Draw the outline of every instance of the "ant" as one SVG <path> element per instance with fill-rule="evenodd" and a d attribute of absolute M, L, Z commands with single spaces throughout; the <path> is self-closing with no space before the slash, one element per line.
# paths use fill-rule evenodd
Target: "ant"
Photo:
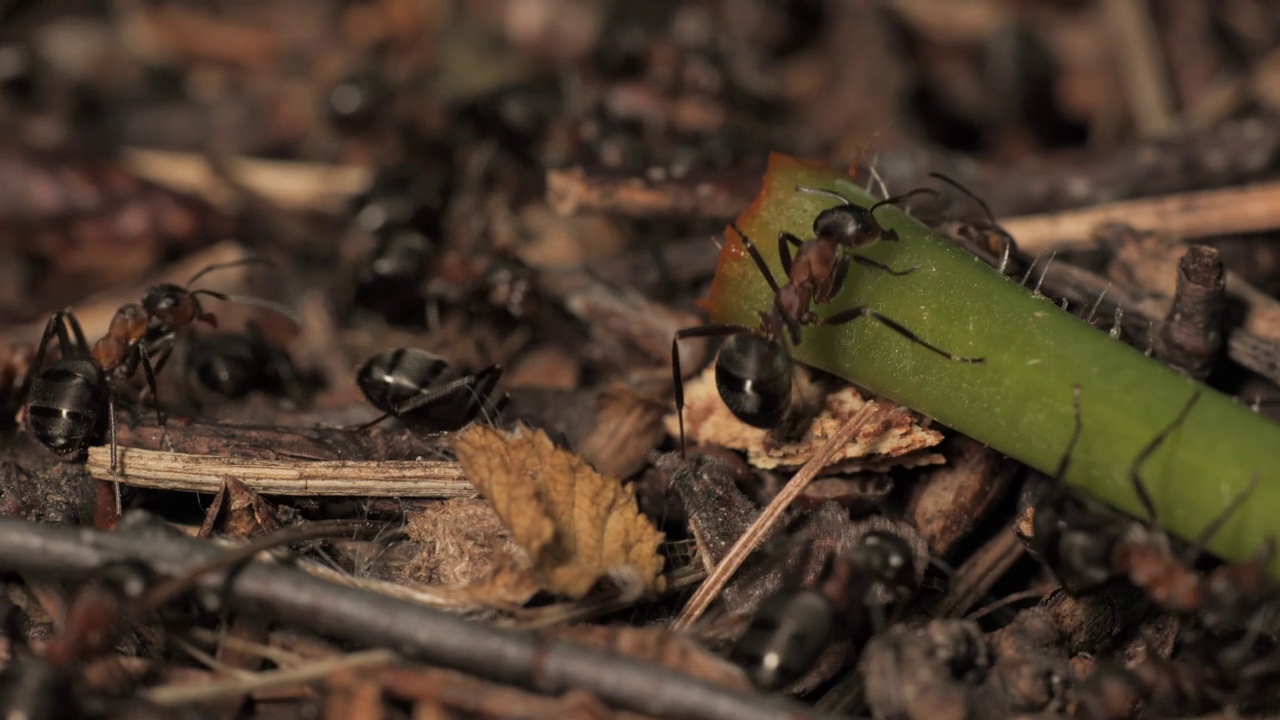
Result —
<path fill-rule="evenodd" d="M 26 407 L 27 422 L 35 438 L 48 449 L 63 455 L 78 453 L 101 436 L 105 423 L 109 429 L 111 465 L 113 473 L 117 466 L 115 383 L 133 377 L 139 364 L 144 370 L 148 387 L 154 402 L 157 394 L 155 377 L 168 358 L 178 333 L 199 321 L 216 326 L 216 318 L 201 307 L 198 297 L 204 295 L 222 300 L 263 306 L 299 322 L 289 309 L 264 299 L 229 295 L 208 289 L 189 290 L 189 285 L 213 270 L 265 261 L 253 258 L 210 265 L 194 275 L 185 287 L 163 282 L 148 289 L 141 303 L 129 303 L 116 310 L 106 335 L 90 346 L 74 313 L 69 310 L 56 311 L 48 321 L 20 394 Z M 61 357 L 45 367 L 44 362 L 49 344 L 56 335 Z M 158 423 L 168 443 L 164 420 L 158 402 L 154 403 Z M 153 366 L 151 356 L 160 356 Z"/>
<path fill-rule="evenodd" d="M 790 409 L 793 368 L 790 354 L 781 341 L 786 337 L 794 346 L 800 343 L 801 326 L 838 326 L 868 316 L 910 341 L 954 362 L 983 363 L 986 358 L 957 356 L 925 341 L 904 325 L 864 305 L 821 317 L 812 310 L 813 306 L 825 304 L 838 295 L 843 288 L 851 261 L 899 276 L 914 272 L 915 268 L 899 271 L 853 252 L 852 248 L 865 246 L 878 239 L 897 241 L 897 233 L 880 225 L 873 213 L 879 207 L 900 203 L 921 193 L 937 193 L 927 187 L 877 202 L 869 208 L 858 207 L 834 191 L 798 186 L 797 191 L 836 197 L 846 204 L 822 210 L 813 222 L 814 240 L 806 243 L 785 230 L 778 234 L 779 251 L 788 282 L 781 286 L 754 243 L 734 222 L 730 226 L 740 239 L 773 292 L 774 300 L 769 310 L 761 313 L 759 328 L 736 324 L 710 324 L 677 331 L 672 340 L 672 366 L 682 451 L 685 446 L 683 382 L 680 373 L 679 340 L 697 337 L 727 337 L 716 359 L 716 385 L 722 399 L 737 418 L 751 426 L 768 430 L 779 425 Z M 796 257 L 791 256 L 789 245 L 797 245 Z"/>
<path fill-rule="evenodd" d="M 1249 495 L 1250 487 L 1233 499 L 1220 515 L 1204 528 L 1186 557 L 1177 557 L 1170 546 L 1169 537 L 1160 530 L 1154 502 L 1140 475 L 1141 467 L 1185 420 L 1202 394 L 1197 390 L 1170 423 L 1139 451 L 1130 469 L 1130 481 L 1147 517 L 1146 525 L 1134 522 L 1117 524 L 1091 514 L 1080 501 L 1047 495 L 1036 505 L 1034 544 L 1062 581 L 1066 591 L 1077 594 L 1115 578 L 1123 577 L 1163 610 L 1193 620 L 1217 632 L 1248 623 L 1273 588 L 1263 569 L 1274 549 L 1269 545 L 1257 558 L 1244 562 L 1221 565 L 1206 576 L 1193 567 L 1193 559 Z M 1067 454 L 1079 435 L 1079 408 L 1077 395 L 1077 427 Z M 1065 456 L 1058 473 L 1064 474 L 1068 460 Z"/>
<path fill-rule="evenodd" d="M 268 341 L 256 324 L 250 323 L 245 333 L 219 333 L 205 336 L 192 346 L 187 359 L 188 371 L 196 376 L 206 389 L 228 398 L 239 399 L 254 391 L 260 391 L 274 396 L 286 398 L 301 406 L 306 404 L 306 393 L 300 372 L 288 354 Z"/>
<path fill-rule="evenodd" d="M 356 382 L 368 401 L 385 414 L 359 427 L 364 429 L 393 416 L 410 426 L 428 432 L 443 432 L 457 430 L 478 417 L 491 417 L 499 413 L 506 404 L 506 397 L 493 401 L 491 397 L 502 374 L 501 365 L 493 365 L 474 374 L 467 374 L 451 366 L 437 355 L 415 348 L 400 348 L 375 355 L 368 359 L 357 372 Z"/>
<path fill-rule="evenodd" d="M 959 233 L 963 239 L 971 241 L 979 247 L 994 255 L 998 253 L 999 260 L 997 268 L 1002 275 L 1006 272 L 1013 253 L 1017 252 L 1016 242 L 1011 234 L 998 223 L 988 204 L 975 193 L 954 179 L 941 173 L 931 172 L 929 176 L 945 182 L 972 200 L 986 214 L 986 220 L 980 223 L 965 223 Z M 998 248 L 994 241 L 1000 242 Z"/>
<path fill-rule="evenodd" d="M 794 683 L 809 673 L 834 639 L 850 640 L 859 648 L 870 636 L 869 630 L 884 623 L 874 599 L 877 592 L 886 593 L 893 599 L 900 599 L 914 590 L 918 584 L 916 547 L 906 537 L 878 526 L 859 537 L 848 551 L 829 556 L 816 582 L 785 587 L 767 598 L 760 605 L 732 653 L 734 660 L 744 667 L 757 686 L 766 690 L 778 690 Z"/>

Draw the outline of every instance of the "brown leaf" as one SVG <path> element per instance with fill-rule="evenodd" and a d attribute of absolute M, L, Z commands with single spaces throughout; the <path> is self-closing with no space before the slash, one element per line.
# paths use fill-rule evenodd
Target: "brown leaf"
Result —
<path fill-rule="evenodd" d="M 597 400 L 595 424 L 576 446 L 583 457 L 602 474 L 618 477 L 628 477 L 643 467 L 649 452 L 661 441 L 664 432 L 661 423 L 662 417 L 668 405 L 637 392 L 624 384 L 617 384 L 602 391 Z"/>
<path fill-rule="evenodd" d="M 801 466 L 815 454 L 845 421 L 865 405 L 866 401 L 852 386 L 845 386 L 824 396 L 822 409 L 797 442 L 781 442 L 768 431 L 752 427 L 736 418 L 720 398 L 716 388 L 713 364 L 696 378 L 685 384 L 685 413 L 686 431 L 691 441 L 703 444 L 712 444 L 745 451 L 752 465 L 764 469 Z M 905 408 L 882 401 L 882 432 L 870 439 L 861 435 L 832 458 L 832 465 L 839 465 L 853 459 L 880 456 L 875 459 L 893 458 L 936 445 L 943 440 L 942 433 L 924 426 L 914 414 Z M 667 429 L 673 436 L 678 434 L 678 419 L 673 413 L 665 419 Z M 800 388 L 806 394 L 814 392 L 811 388 Z"/>
<path fill-rule="evenodd" d="M 207 511 L 198 536 L 207 538 L 215 531 L 234 538 L 249 538 L 271 532 L 280 527 L 274 507 L 242 482 L 231 477 L 223 477 L 223 484 Z"/>
<path fill-rule="evenodd" d="M 544 432 L 521 425 L 511 434 L 483 425 L 474 425 L 458 435 L 454 448 L 467 477 L 489 500 L 515 539 L 533 558 L 534 572 L 545 589 L 575 598 L 583 597 L 603 576 L 632 581 L 649 593 L 661 590 L 662 559 L 656 550 L 664 538 L 639 511 L 634 493 L 616 479 L 597 474 L 580 456 L 556 447 Z"/>

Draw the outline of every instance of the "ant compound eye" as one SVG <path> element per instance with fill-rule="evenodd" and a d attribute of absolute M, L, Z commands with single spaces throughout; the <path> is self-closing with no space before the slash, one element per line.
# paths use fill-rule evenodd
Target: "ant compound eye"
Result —
<path fill-rule="evenodd" d="M 722 347 L 716 362 L 716 384 L 721 398 L 737 418 L 752 426 L 767 429 L 778 425 L 785 416 L 791 405 L 792 366 L 790 358 L 785 349 L 775 342 L 747 332 L 729 337 Z"/>

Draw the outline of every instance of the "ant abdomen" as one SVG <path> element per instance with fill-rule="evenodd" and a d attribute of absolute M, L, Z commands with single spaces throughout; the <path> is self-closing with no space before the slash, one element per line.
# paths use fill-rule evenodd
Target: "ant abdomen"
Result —
<path fill-rule="evenodd" d="M 501 366 L 493 365 L 473 375 L 453 367 L 437 355 L 416 348 L 400 348 L 373 356 L 362 365 L 357 374 L 357 384 L 370 403 L 389 416 L 394 416 L 417 429 L 432 432 L 457 430 L 473 420 L 488 416 L 500 408 L 490 398 L 502 373 Z"/>
<path fill-rule="evenodd" d="M 793 366 L 791 359 L 785 348 L 776 342 L 751 333 L 741 333 L 731 336 L 725 341 L 716 360 L 715 371 L 717 390 L 727 406 L 738 419 L 756 428 L 769 429 L 779 425 L 791 407 Z"/>
<path fill-rule="evenodd" d="M 756 685 L 765 690 L 777 690 L 797 681 L 809 671 L 828 646 L 833 636 L 839 634 L 836 624 L 839 611 L 833 602 L 813 587 L 795 587 L 771 595 L 762 602 L 747 630 L 735 646 L 733 659 L 743 667 Z"/>
<path fill-rule="evenodd" d="M 33 434 L 41 444 L 57 453 L 68 454 L 83 450 L 101 435 L 106 417 L 103 411 L 108 390 L 106 378 L 100 368 L 88 358 L 67 358 L 53 363 L 32 382 L 26 419 Z"/>

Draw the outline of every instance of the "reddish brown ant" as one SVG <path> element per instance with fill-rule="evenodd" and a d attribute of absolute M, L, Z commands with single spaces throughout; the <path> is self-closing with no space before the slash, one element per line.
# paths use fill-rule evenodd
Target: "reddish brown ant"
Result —
<path fill-rule="evenodd" d="M 898 271 L 851 251 L 880 239 L 897 240 L 897 233 L 881 226 L 872 213 L 879 207 L 902 202 L 917 195 L 936 192 L 926 187 L 880 201 L 868 208 L 858 207 L 833 191 L 799 186 L 796 190 L 839 198 L 846 204 L 824 210 L 813 220 L 814 240 L 806 243 L 785 230 L 778 234 L 779 251 L 788 282 L 780 286 L 756 245 L 735 223 L 730 223 L 773 292 L 774 300 L 769 310 L 760 313 L 759 327 L 734 324 L 710 324 L 677 331 L 672 341 L 672 365 L 682 450 L 686 444 L 683 420 L 684 397 L 678 341 L 696 337 L 727 337 L 716 359 L 716 383 L 721 398 L 737 418 L 752 426 L 767 429 L 780 425 L 791 406 L 792 359 L 782 343 L 784 330 L 792 345 L 799 345 L 802 325 L 827 326 L 846 324 L 863 317 L 872 318 L 908 340 L 952 361 L 981 364 L 985 358 L 957 356 L 925 341 L 902 324 L 864 305 L 822 317 L 813 312 L 813 306 L 827 303 L 841 293 L 851 261 L 896 275 L 906 275 L 916 268 Z M 791 256 L 789 245 L 797 245 L 796 257 Z"/>
<path fill-rule="evenodd" d="M 972 242 L 984 250 L 999 257 L 997 268 L 1001 274 L 1005 273 L 1012 255 L 1017 251 L 1017 245 L 1012 235 L 998 223 L 988 204 L 975 193 L 957 181 L 941 173 L 931 172 L 929 176 L 945 182 L 970 199 L 982 210 L 986 217 L 984 222 L 962 224 L 959 233 L 963 239 Z"/>
<path fill-rule="evenodd" d="M 38 442 L 60 454 L 78 453 L 100 437 L 106 425 L 109 429 L 112 472 L 117 466 L 117 447 L 115 425 L 115 382 L 131 378 L 140 364 L 143 368 L 165 443 L 169 440 L 157 398 L 155 375 L 167 359 L 178 333 L 198 321 L 216 325 L 215 316 L 204 311 L 198 299 L 201 294 L 223 300 L 257 305 L 274 310 L 297 322 L 296 317 L 287 308 L 266 300 L 162 283 L 149 288 L 141 304 L 131 303 L 121 307 L 113 317 L 106 335 L 90 348 L 76 316 L 69 309 L 54 313 L 46 326 L 20 395 L 26 407 L 27 423 Z M 228 267 L 265 261 L 252 258 L 207 266 L 188 281 L 188 286 L 209 272 Z M 46 368 L 44 362 L 49 344 L 56 335 L 61 357 Z M 154 366 L 150 357 L 160 356 Z"/>
<path fill-rule="evenodd" d="M 1140 475 L 1141 467 L 1185 420 L 1201 395 L 1197 391 L 1170 423 L 1137 454 L 1130 470 L 1130 481 L 1147 518 L 1146 525 L 1134 522 L 1118 524 L 1088 511 L 1082 502 L 1050 492 L 1037 504 L 1034 520 L 1034 548 L 1048 562 L 1067 590 L 1075 595 L 1119 576 L 1144 592 L 1158 608 L 1195 621 L 1216 632 L 1246 625 L 1273 588 L 1263 569 L 1271 554 L 1270 544 L 1255 560 L 1223 565 L 1206 575 L 1194 568 L 1193 560 L 1249 495 L 1249 487 L 1237 497 L 1203 530 L 1186 556 L 1178 557 L 1170 546 L 1170 538 L 1160 529 L 1155 504 Z M 1059 472 L 1065 471 L 1066 458 Z"/>

